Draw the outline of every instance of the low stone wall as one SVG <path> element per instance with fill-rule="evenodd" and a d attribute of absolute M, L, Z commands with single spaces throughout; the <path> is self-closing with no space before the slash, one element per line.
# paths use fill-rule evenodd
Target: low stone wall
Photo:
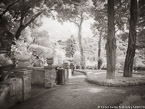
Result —
<path fill-rule="evenodd" d="M 24 69 L 15 69 L 14 73 L 9 77 L 11 78 L 5 81 L 0 83 L 0 108 L 5 109 L 10 107 L 16 104 L 17 103 L 22 102 L 30 98 L 31 98 L 31 84 L 40 85 L 44 86 L 46 88 L 50 88 L 56 85 L 56 75 L 57 77 L 56 71 L 54 66 L 50 65 L 49 65 L 45 67 L 36 67 Z M 65 69 L 64 71 L 64 75 L 65 81 L 69 78 L 71 78 L 72 74 L 72 73 L 71 69 Z"/>
<path fill-rule="evenodd" d="M 10 86 L 5 84 L 2 84 L 1 82 L 0 87 L 0 107 L 3 109 L 10 107 L 11 103 L 10 105 Z M 9 107 L 8 105 L 9 103 Z"/>
<path fill-rule="evenodd" d="M 2 107 L 2 109 L 4 109 L 14 105 L 15 104 L 23 101 L 22 94 L 22 79 L 18 78 L 12 78 L 10 79 L 5 81 L 0 84 L 0 107 Z"/>
<path fill-rule="evenodd" d="M 11 76 L 11 78 L 7 80 L 0 83 L 0 108 L 5 109 L 14 105 L 17 103 L 22 102 L 30 98 L 31 98 L 31 72 L 32 71 L 28 70 L 25 69 L 21 70 L 20 69 L 15 71 L 14 72 Z"/>
<path fill-rule="evenodd" d="M 43 67 L 45 68 L 41 67 L 35 67 L 31 68 L 32 70 L 32 78 L 31 76 L 32 80 L 32 84 L 34 85 L 38 85 L 46 88 L 50 88 L 56 85 L 54 84 L 57 84 L 58 80 L 55 80 L 59 78 L 57 77 L 58 75 L 55 73 L 59 73 L 55 70 L 55 66 L 49 65 L 47 66 Z M 63 81 L 68 81 L 66 80 L 72 77 L 72 70 L 70 69 L 64 69 L 64 75 L 61 74 L 58 76 L 64 76 L 65 80 Z M 61 77 L 59 77 L 60 80 Z"/>
<path fill-rule="evenodd" d="M 35 85 L 39 85 L 44 87 L 45 77 L 45 71 L 43 67 L 33 67 L 32 70 L 32 79 L 31 77 L 32 81 L 32 84 Z"/>
<path fill-rule="evenodd" d="M 34 85 L 38 85 L 46 88 L 50 88 L 54 86 L 56 83 L 56 71 L 54 66 L 50 65 L 49 66 L 41 67 L 35 67 L 31 68 L 32 70 L 32 78 L 31 76 L 32 80 L 32 84 Z"/>

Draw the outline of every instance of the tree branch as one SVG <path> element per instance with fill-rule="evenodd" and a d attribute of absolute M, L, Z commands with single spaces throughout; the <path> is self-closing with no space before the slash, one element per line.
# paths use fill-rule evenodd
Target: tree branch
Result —
<path fill-rule="evenodd" d="M 9 5 L 2 13 L 1 15 L 0 13 L 0 17 L 2 17 L 9 9 L 11 7 L 19 1 L 20 0 L 16 0 L 16 1 Z"/>
<path fill-rule="evenodd" d="M 76 22 L 76 20 L 69 19 L 69 21 L 77 25 L 78 27 L 79 25 L 80 24 Z"/>
<path fill-rule="evenodd" d="M 30 21 L 29 21 L 24 25 L 24 29 L 25 28 L 31 23 L 40 15 L 44 12 L 42 11 L 39 12 L 32 17 Z"/>
<path fill-rule="evenodd" d="M 23 25 L 24 13 L 24 7 L 25 9 L 24 4 L 24 0 L 22 0 L 22 5 L 21 14 L 20 25 Z"/>
<path fill-rule="evenodd" d="M 98 33 L 97 32 L 91 37 L 95 37 Z"/>

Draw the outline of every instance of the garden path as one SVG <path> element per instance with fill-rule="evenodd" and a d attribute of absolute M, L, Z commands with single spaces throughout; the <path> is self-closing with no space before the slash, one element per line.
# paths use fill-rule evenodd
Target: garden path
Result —
<path fill-rule="evenodd" d="M 94 84 L 91 84 L 85 81 L 85 75 L 81 74 L 83 73 L 75 72 L 75 75 L 68 81 L 67 81 L 66 85 L 57 86 L 53 88 L 45 90 L 45 91 L 37 96 L 36 96 L 31 99 L 17 105 L 16 105 L 10 109 L 101 109 L 99 106 L 116 106 L 120 104 L 127 96 L 136 94 L 145 95 L 145 88 L 144 86 L 126 87 L 114 87 L 98 86 Z M 106 108 L 103 109 L 109 109 L 108 107 Z M 114 108 L 109 107 L 112 109 Z M 143 104 L 144 105 L 145 107 L 145 104 Z"/>

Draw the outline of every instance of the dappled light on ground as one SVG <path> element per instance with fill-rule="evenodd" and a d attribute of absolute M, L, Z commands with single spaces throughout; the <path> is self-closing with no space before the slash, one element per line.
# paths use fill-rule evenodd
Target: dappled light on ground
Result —
<path fill-rule="evenodd" d="M 105 89 L 99 88 L 91 88 L 87 90 L 90 91 L 88 92 L 95 93 L 101 92 Z"/>

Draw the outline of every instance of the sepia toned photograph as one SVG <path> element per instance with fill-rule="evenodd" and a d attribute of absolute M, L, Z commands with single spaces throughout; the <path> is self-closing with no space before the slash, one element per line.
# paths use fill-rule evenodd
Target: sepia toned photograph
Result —
<path fill-rule="evenodd" d="M 145 109 L 145 0 L 0 0 L 0 109 Z"/>

